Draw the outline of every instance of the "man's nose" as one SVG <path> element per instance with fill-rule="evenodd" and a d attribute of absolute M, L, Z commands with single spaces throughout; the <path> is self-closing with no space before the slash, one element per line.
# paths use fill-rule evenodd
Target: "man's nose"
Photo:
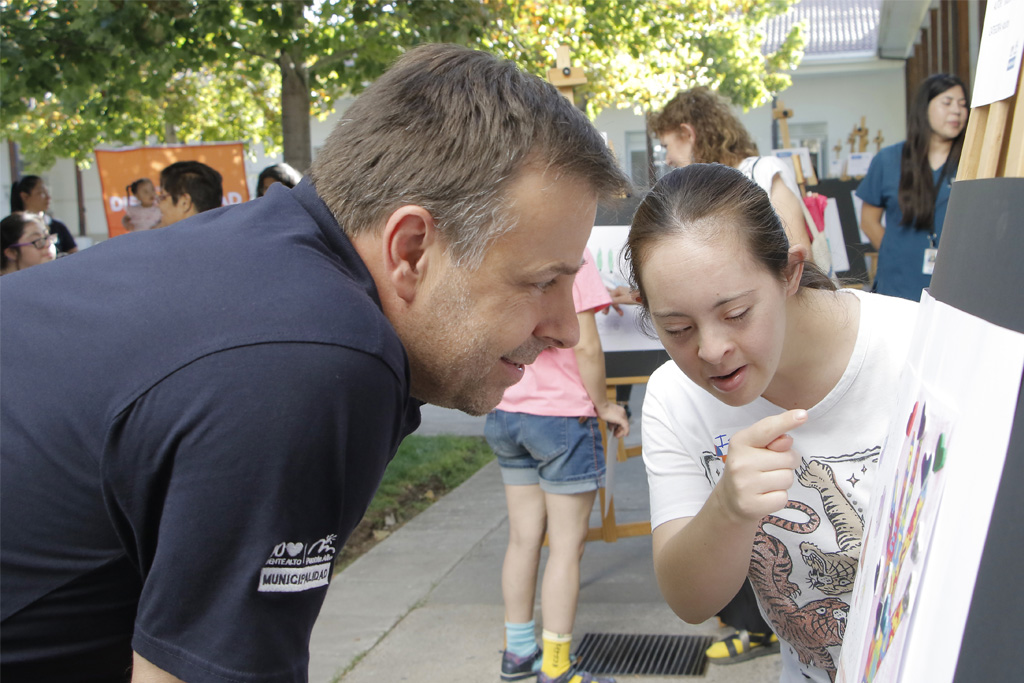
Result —
<path fill-rule="evenodd" d="M 565 291 L 560 293 L 555 301 L 547 302 L 540 321 L 534 330 L 534 336 L 557 348 L 572 348 L 579 342 L 580 334 L 579 325 L 571 287 L 561 288 Z"/>

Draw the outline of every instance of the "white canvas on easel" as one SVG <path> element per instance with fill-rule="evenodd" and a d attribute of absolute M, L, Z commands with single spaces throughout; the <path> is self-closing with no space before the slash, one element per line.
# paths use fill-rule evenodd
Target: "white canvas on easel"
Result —
<path fill-rule="evenodd" d="M 658 338 L 650 338 L 641 332 L 638 320 L 639 305 L 621 305 L 622 316 L 613 310 L 595 317 L 604 352 L 658 350 L 664 349 Z M 623 272 L 621 255 L 628 236 L 629 226 L 602 226 L 594 227 L 587 245 L 594 257 L 603 280 L 608 287 L 626 285 L 628 276 Z"/>
<path fill-rule="evenodd" d="M 859 152 L 857 153 L 852 153 L 847 157 L 846 174 L 852 177 L 860 177 L 866 175 L 875 153 L 865 152 Z"/>
<path fill-rule="evenodd" d="M 802 177 L 810 177 L 814 172 L 814 167 L 811 160 L 809 148 L 805 147 L 794 148 L 772 149 L 771 154 L 785 162 L 794 173 L 794 177 L 798 177 L 795 172 L 795 166 L 793 162 L 794 157 L 800 158 L 801 163 Z"/>
<path fill-rule="evenodd" d="M 840 683 L 877 683 L 900 680 L 945 683 L 952 680 L 1011 432 L 1024 360 L 1024 334 L 1007 330 L 935 300 L 925 290 L 906 367 L 899 383 L 897 411 L 881 454 L 865 534 L 836 681 Z M 932 405 L 932 428 L 947 435 L 941 467 L 935 469 L 936 443 L 923 440 L 922 453 L 915 461 L 907 449 L 916 447 L 908 431 L 921 425 L 913 420 L 915 403 Z M 942 482 L 940 487 L 928 488 L 920 483 L 925 463 L 933 482 Z"/>

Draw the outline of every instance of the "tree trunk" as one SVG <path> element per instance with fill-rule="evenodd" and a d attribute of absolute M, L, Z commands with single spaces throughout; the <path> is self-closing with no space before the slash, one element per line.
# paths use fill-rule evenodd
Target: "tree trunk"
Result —
<path fill-rule="evenodd" d="M 279 60 L 282 77 L 282 125 L 284 156 L 284 161 L 304 175 L 311 164 L 310 102 L 310 92 L 308 82 L 308 72 L 303 60 L 283 51 Z"/>

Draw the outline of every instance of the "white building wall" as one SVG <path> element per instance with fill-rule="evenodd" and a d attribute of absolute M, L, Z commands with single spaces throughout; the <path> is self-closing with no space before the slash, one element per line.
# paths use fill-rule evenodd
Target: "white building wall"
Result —
<path fill-rule="evenodd" d="M 849 154 L 848 137 L 864 116 L 870 142 L 881 131 L 884 146 L 901 141 L 905 138 L 906 122 L 904 61 L 879 61 L 855 68 L 808 66 L 794 73 L 792 86 L 778 96 L 793 115 L 788 121 L 790 126 L 802 124 L 824 124 L 827 133 L 826 158 L 831 159 L 834 155 L 832 149 L 837 141 L 843 143 L 842 157 Z M 761 154 L 768 154 L 772 148 L 772 109 L 768 104 L 741 115 L 741 120 L 754 137 Z M 866 151 L 875 152 L 877 147 L 872 141 Z"/>

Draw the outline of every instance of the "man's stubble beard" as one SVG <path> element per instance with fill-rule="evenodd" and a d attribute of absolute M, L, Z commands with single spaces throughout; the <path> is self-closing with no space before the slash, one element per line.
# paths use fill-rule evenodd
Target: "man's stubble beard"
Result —
<path fill-rule="evenodd" d="M 408 347 L 410 351 L 410 365 L 414 378 L 413 397 L 438 406 L 455 409 L 477 416 L 489 413 L 500 400 L 504 390 L 486 393 L 483 381 L 494 364 L 488 362 L 486 340 L 473 316 L 473 308 L 467 285 L 468 276 L 457 269 L 452 269 L 454 275 L 438 286 L 431 294 L 429 310 L 417 324 L 418 332 Z"/>

